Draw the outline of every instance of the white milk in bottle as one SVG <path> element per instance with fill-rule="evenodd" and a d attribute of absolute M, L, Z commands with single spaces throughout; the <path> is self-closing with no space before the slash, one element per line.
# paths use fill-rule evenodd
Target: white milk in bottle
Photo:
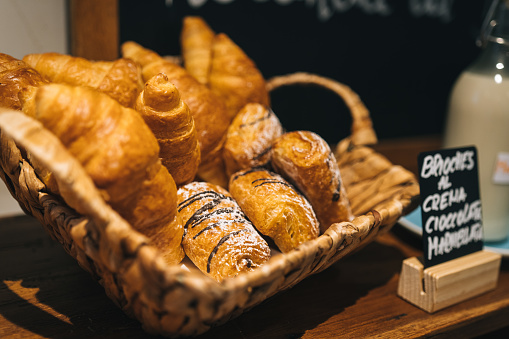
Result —
<path fill-rule="evenodd" d="M 451 94 L 444 138 L 444 148 L 476 145 L 478 153 L 479 180 L 483 217 L 484 235 L 486 241 L 495 241 L 502 240 L 508 236 L 509 232 L 509 76 L 509 0 L 500 0 L 493 3 L 486 21 L 486 26 L 489 31 L 484 38 L 484 48 L 479 58 L 460 75 L 453 88 Z"/>

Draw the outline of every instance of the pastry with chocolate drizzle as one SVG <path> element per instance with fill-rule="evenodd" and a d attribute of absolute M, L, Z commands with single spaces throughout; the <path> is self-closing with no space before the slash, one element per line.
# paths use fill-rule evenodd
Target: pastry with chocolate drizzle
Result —
<path fill-rule="evenodd" d="M 226 140 L 223 149 L 223 157 L 228 177 L 238 171 L 244 169 L 261 166 L 270 162 L 270 148 L 274 140 L 283 134 L 283 128 L 278 118 L 270 108 L 261 104 L 255 103 L 249 103 L 243 107 L 235 117 L 229 127 L 226 136 Z"/>
<path fill-rule="evenodd" d="M 235 201 L 226 190 L 216 185 L 205 182 L 193 182 L 181 187 L 178 191 L 178 210 L 184 222 L 184 232 L 182 244 L 186 254 L 193 263 L 204 273 L 219 282 L 228 277 L 233 277 L 244 271 L 251 271 L 267 262 L 270 257 L 270 249 L 267 243 L 256 230 Z"/>
<path fill-rule="evenodd" d="M 319 234 L 319 224 L 311 205 L 296 189 L 279 175 L 262 168 L 253 168 L 238 172 L 230 178 L 229 191 L 247 216 L 252 222 L 259 232 L 271 238 L 280 251 L 286 253 L 307 241 L 317 238 Z"/>
<path fill-rule="evenodd" d="M 301 191 L 311 204 L 320 222 L 320 227 L 322 234 L 334 223 L 353 220 L 353 216 L 345 189 L 342 184 L 340 172 L 335 157 L 326 141 L 315 133 L 308 131 L 292 131 L 284 134 L 276 140 L 272 146 L 271 163 L 273 169 L 284 177 Z"/>

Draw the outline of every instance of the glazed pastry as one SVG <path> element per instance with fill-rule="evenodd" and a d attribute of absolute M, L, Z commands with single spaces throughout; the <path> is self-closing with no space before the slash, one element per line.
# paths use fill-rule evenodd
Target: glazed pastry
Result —
<path fill-rule="evenodd" d="M 141 115 L 158 140 L 160 151 L 159 155 L 163 164 L 168 170 L 178 186 L 191 182 L 195 178 L 200 160 L 200 150 L 195 127 L 194 120 L 191 115 L 188 107 L 181 99 L 180 93 L 176 87 L 170 83 L 166 75 L 161 73 L 148 80 L 144 89 L 137 99 L 135 108 Z"/>
<path fill-rule="evenodd" d="M 260 104 L 255 103 L 251 103 L 244 106 L 239 112 L 232 122 L 228 130 L 225 143 L 223 149 L 223 156 L 228 177 L 238 171 L 244 169 L 263 166 L 269 162 L 270 150 L 270 146 L 275 139 L 282 135 L 283 129 L 279 120 L 271 109 Z"/>
<path fill-rule="evenodd" d="M 51 82 L 58 83 L 91 87 L 110 96 L 126 107 L 133 107 L 135 100 L 142 88 L 143 83 L 141 79 L 140 70 L 136 63 L 128 59 L 120 59 L 113 61 L 90 61 L 84 58 L 56 53 L 43 53 L 39 54 L 29 54 L 24 57 L 23 60 Z"/>
<path fill-rule="evenodd" d="M 184 102 L 188 105 L 194 120 L 200 145 L 201 163 L 198 172 L 198 176 L 206 181 L 226 186 L 227 180 L 221 155 L 221 151 L 225 138 L 226 131 L 231 120 L 225 113 L 225 107 L 223 101 L 204 85 L 200 83 L 183 68 L 134 42 L 129 41 L 122 44 L 122 52 L 124 57 L 129 58 L 139 63 L 142 68 L 142 75 L 145 82 L 154 76 L 160 73 L 166 74 L 170 82 L 174 84 L 178 89 Z"/>
<path fill-rule="evenodd" d="M 334 155 L 326 142 L 318 134 L 308 131 L 296 131 L 286 133 L 276 140 L 272 146 L 271 163 L 275 171 L 279 173 L 297 187 L 306 197 L 313 207 L 320 224 L 322 234 L 333 223 L 345 221 L 351 221 L 353 217 L 345 189 L 342 184 L 340 172 Z"/>
<path fill-rule="evenodd" d="M 77 87 L 59 84 L 49 84 L 38 87 L 35 97 L 35 118 L 60 139 L 62 143 L 83 166 L 108 204 L 136 229 L 149 237 L 156 246 L 160 248 L 168 263 L 175 264 L 181 261 L 184 255 L 181 245 L 183 226 L 177 211 L 177 189 L 173 179 L 158 157 L 159 147 L 156 139 L 139 114 L 134 110 L 123 106 L 105 94 L 86 87 Z"/>
<path fill-rule="evenodd" d="M 188 16 L 183 19 L 181 38 L 181 44 L 183 64 L 186 70 L 202 84 L 207 84 L 211 61 L 212 40 L 214 39 L 215 33 L 201 17 L 192 16 Z"/>
<path fill-rule="evenodd" d="M 193 182 L 178 189 L 178 210 L 185 224 L 185 231 L 183 241 L 184 252 L 200 270 L 218 281 L 222 280 L 228 277 L 234 277 L 241 272 L 251 271 L 267 262 L 270 256 L 270 248 L 263 238 L 259 235 L 253 226 L 227 191 L 218 186 L 204 182 Z"/>
<path fill-rule="evenodd" d="M 238 172 L 231 177 L 229 187 L 230 193 L 259 232 L 271 238 L 279 249 L 283 252 L 288 252 L 303 243 L 318 237 L 319 233 L 319 224 L 311 205 L 296 189 L 279 175 L 264 169 L 249 169 Z"/>
<path fill-rule="evenodd" d="M 18 96 L 20 92 L 49 82 L 38 73 L 38 72 L 23 61 L 6 54 L 0 53 L 0 106 L 18 110 L 22 110 L 22 105 Z"/>
<path fill-rule="evenodd" d="M 259 103 L 269 107 L 269 94 L 266 88 L 265 79 L 254 63 L 239 46 L 238 46 L 225 34 L 221 33 L 215 36 L 212 46 L 212 54 L 211 67 L 209 77 L 209 87 L 216 93 L 225 99 L 229 116 L 232 118 L 237 114 L 242 107 L 248 103 Z"/>

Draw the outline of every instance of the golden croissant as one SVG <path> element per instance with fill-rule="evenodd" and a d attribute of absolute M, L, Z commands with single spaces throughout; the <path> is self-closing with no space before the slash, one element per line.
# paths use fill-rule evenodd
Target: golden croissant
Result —
<path fill-rule="evenodd" d="M 215 34 L 215 33 L 205 21 L 201 17 L 191 16 L 187 16 L 183 20 L 181 35 L 181 44 L 183 64 L 186 70 L 202 84 L 207 84 L 211 64 L 212 44 Z"/>
<path fill-rule="evenodd" d="M 200 144 L 201 162 L 197 175 L 204 180 L 224 186 L 228 185 L 221 154 L 220 154 L 224 141 L 226 132 L 231 120 L 225 113 L 224 102 L 208 88 L 199 82 L 182 67 L 162 57 L 155 52 L 131 41 L 122 44 L 122 53 L 124 57 L 132 59 L 141 65 L 143 80 L 147 81 L 154 76 L 163 72 L 178 89 L 184 102 L 188 105 L 194 120 Z"/>
<path fill-rule="evenodd" d="M 191 182 L 195 178 L 200 161 L 200 150 L 194 120 L 187 105 L 182 100 L 179 91 L 168 79 L 165 74 L 160 73 L 148 80 L 143 90 L 137 99 L 135 108 L 141 115 L 158 140 L 160 151 L 159 155 L 163 164 L 168 170 L 178 186 Z"/>
<path fill-rule="evenodd" d="M 123 58 L 113 61 L 90 61 L 84 58 L 56 53 L 40 53 L 38 54 L 29 54 L 24 56 L 23 60 L 51 82 L 91 87 L 110 96 L 126 107 L 133 107 L 138 93 L 141 91 L 143 83 L 141 79 L 140 69 L 136 63 L 131 60 Z"/>
<path fill-rule="evenodd" d="M 23 61 L 6 54 L 0 53 L 0 106 L 20 110 L 22 109 L 22 104 L 19 97 L 20 92 L 26 91 L 33 87 L 36 87 L 42 84 L 48 83 L 48 81 L 44 78 L 34 69 L 29 65 Z"/>
<path fill-rule="evenodd" d="M 38 87 L 35 97 L 35 118 L 58 137 L 70 152 L 83 166 L 103 196 L 106 202 L 136 229 L 149 237 L 156 246 L 160 248 L 168 263 L 175 264 L 181 261 L 184 255 L 181 245 L 183 226 L 177 211 L 177 190 L 174 180 L 159 159 L 159 148 L 156 138 L 138 113 L 134 110 L 123 106 L 107 95 L 86 87 L 57 84 L 49 84 Z"/>
<path fill-rule="evenodd" d="M 239 46 L 234 43 L 226 34 L 220 33 L 215 36 L 212 45 L 212 52 L 211 67 L 208 81 L 209 87 L 226 101 L 229 116 L 233 118 L 243 106 L 249 103 L 258 103 L 269 107 L 269 94 L 263 76 L 254 63 Z"/>
<path fill-rule="evenodd" d="M 11 108 L 17 110 L 21 110 L 29 114 L 33 112 L 32 106 L 33 102 L 32 98 L 38 86 L 49 83 L 48 81 L 35 70 L 23 61 L 6 54 L 0 53 L 0 106 Z M 35 159 L 31 156 L 30 152 L 22 151 L 27 153 L 26 155 L 34 169 L 37 175 L 46 186 L 47 192 L 58 193 L 58 187 L 54 178 L 50 172 Z M 1 142 L 5 145 L 15 143 L 0 132 Z M 3 149 L 10 149 L 12 148 L 4 145 Z"/>

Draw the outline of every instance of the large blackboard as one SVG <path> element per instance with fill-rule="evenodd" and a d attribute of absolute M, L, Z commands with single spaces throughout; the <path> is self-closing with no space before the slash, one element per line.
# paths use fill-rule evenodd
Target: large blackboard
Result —
<path fill-rule="evenodd" d="M 155 0 L 145 1 L 123 0 L 119 2 L 120 41 L 133 40 L 163 55 L 180 55 L 179 40 L 182 18 L 188 15 L 198 15 L 204 18 L 215 31 L 227 33 L 255 62 L 266 78 L 301 71 L 310 72 L 329 77 L 346 84 L 358 93 L 370 112 L 379 139 L 436 134 L 442 133 L 449 92 L 457 76 L 480 53 L 475 44 L 489 1 L 431 0 L 168 0 Z M 272 93 L 272 107 L 288 130 L 307 129 L 318 133 L 333 144 L 348 134 L 351 121 L 342 101 L 324 89 L 293 87 L 278 90 Z"/>

